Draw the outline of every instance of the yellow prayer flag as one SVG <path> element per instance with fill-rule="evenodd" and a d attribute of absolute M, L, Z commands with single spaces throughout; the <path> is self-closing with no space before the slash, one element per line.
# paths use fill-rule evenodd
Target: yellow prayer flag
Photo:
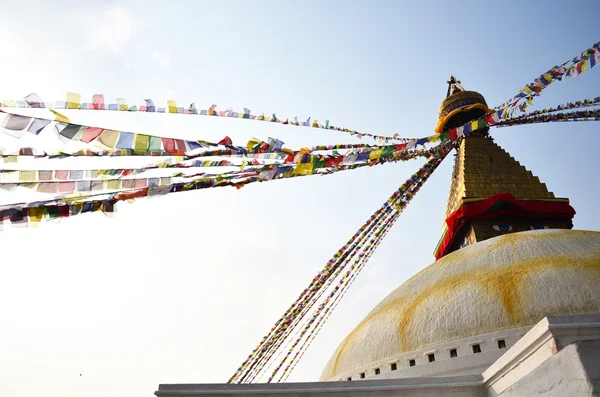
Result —
<path fill-rule="evenodd" d="M 177 110 L 176 101 L 174 100 L 168 100 L 167 102 L 168 108 L 168 112 L 171 113 L 178 113 Z"/>
<path fill-rule="evenodd" d="M 253 138 L 249 140 L 246 146 L 247 151 L 251 151 L 253 147 L 254 147 L 262 142 L 262 141 L 257 138 L 253 137 Z"/>
<path fill-rule="evenodd" d="M 29 182 L 25 183 L 22 183 L 20 186 L 23 188 L 25 188 L 33 190 L 37 190 L 39 186 L 39 183 L 37 182 Z"/>
<path fill-rule="evenodd" d="M 2 103 L 4 107 L 16 107 L 16 101 L 14 100 L 3 100 Z"/>
<path fill-rule="evenodd" d="M 19 170 L 19 175 L 20 181 L 27 182 L 34 182 L 36 179 L 37 175 L 37 171 L 28 170 L 30 171 L 21 170 L 20 172 Z"/>
<path fill-rule="evenodd" d="M 135 134 L 134 137 L 134 152 L 137 153 L 147 152 L 149 143 L 149 136 L 147 135 L 139 134 Z"/>
<path fill-rule="evenodd" d="M 431 142 L 437 142 L 439 140 L 440 136 L 440 134 L 438 134 L 428 137 L 428 141 Z"/>
<path fill-rule="evenodd" d="M 54 121 L 58 122 L 67 123 L 71 123 L 70 119 L 63 115 L 52 109 L 48 109 L 53 113 L 54 113 L 56 117 Z"/>
<path fill-rule="evenodd" d="M 120 131 L 104 129 L 97 139 L 97 143 L 98 142 L 109 148 L 114 148 L 116 145 L 118 141 L 120 135 Z"/>
<path fill-rule="evenodd" d="M 29 222 L 33 225 L 31 226 L 36 226 L 41 222 L 44 217 L 45 213 L 46 212 L 44 207 L 31 207 L 33 208 L 28 208 L 27 213 L 28 211 Z"/>
<path fill-rule="evenodd" d="M 380 159 L 383 152 L 383 149 L 377 149 L 371 151 L 369 157 L 370 160 L 378 160 Z"/>
<path fill-rule="evenodd" d="M 313 164 L 311 163 L 297 163 L 295 168 L 294 169 L 294 175 L 312 175 L 313 173 Z"/>
<path fill-rule="evenodd" d="M 121 181 L 120 179 L 113 179 L 107 181 L 107 186 L 106 184 L 107 189 L 116 190 L 121 189 L 122 186 Z"/>
<path fill-rule="evenodd" d="M 67 92 L 66 99 L 67 97 L 67 109 L 78 109 L 80 105 L 81 101 L 81 94 L 75 93 Z"/>

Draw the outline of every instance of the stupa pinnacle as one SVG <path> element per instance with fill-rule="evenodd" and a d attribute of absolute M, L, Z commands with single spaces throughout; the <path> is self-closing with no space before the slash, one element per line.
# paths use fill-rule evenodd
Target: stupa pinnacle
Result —
<path fill-rule="evenodd" d="M 462 247 L 504 234 L 537 229 L 572 229 L 572 218 L 575 212 L 566 198 L 556 198 L 539 179 L 492 140 L 486 127 L 462 138 L 457 149 L 442 237 L 434 253 L 437 259 Z M 490 111 L 483 96 L 476 91 L 466 91 L 455 77 L 451 76 L 446 97 L 439 108 L 439 119 L 436 132 L 443 132 L 482 117 Z"/>

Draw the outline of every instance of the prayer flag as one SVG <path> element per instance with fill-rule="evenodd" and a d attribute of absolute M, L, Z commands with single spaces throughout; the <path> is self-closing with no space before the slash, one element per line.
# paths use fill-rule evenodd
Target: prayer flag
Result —
<path fill-rule="evenodd" d="M 222 140 L 217 143 L 220 145 L 232 145 L 232 141 L 230 137 L 226 136 L 222 139 Z"/>
<path fill-rule="evenodd" d="M 177 110 L 176 101 L 172 100 L 167 100 L 167 105 L 169 114 L 170 113 L 178 113 Z"/>
<path fill-rule="evenodd" d="M 27 95 L 24 99 L 29 106 L 29 107 L 34 108 L 44 108 L 45 106 L 44 102 L 43 101 L 39 95 L 34 93 L 30 93 L 32 94 Z"/>
<path fill-rule="evenodd" d="M 120 133 L 119 131 L 104 129 L 98 138 L 98 142 L 109 148 L 115 148 L 115 146 L 118 140 Z"/>
<path fill-rule="evenodd" d="M 152 100 L 153 99 L 145 99 L 145 101 L 147 109 L 146 111 L 149 112 L 155 112 L 156 110 L 155 106 Z"/>
<path fill-rule="evenodd" d="M 92 98 L 92 109 L 97 110 L 104 110 L 104 98 L 103 94 L 94 94 Z"/>
<path fill-rule="evenodd" d="M 148 148 L 149 140 L 149 136 L 147 135 L 139 134 L 135 134 L 134 137 L 135 142 L 134 143 L 134 148 L 133 148 L 135 153 L 143 153 L 147 152 Z"/>
<path fill-rule="evenodd" d="M 68 180 L 69 178 L 69 170 L 56 170 L 55 173 L 55 178 L 58 180 Z"/>
<path fill-rule="evenodd" d="M 372 150 L 369 155 L 369 160 L 378 160 L 380 159 L 383 152 L 383 149 L 375 149 L 377 150 Z"/>
<path fill-rule="evenodd" d="M 154 153 L 160 153 L 162 150 L 162 141 L 160 137 L 153 136 L 149 136 L 149 152 Z"/>
<path fill-rule="evenodd" d="M 30 132 L 37 135 L 47 126 L 51 123 L 51 120 L 39 119 L 33 119 L 33 121 L 29 127 L 28 130 Z"/>
<path fill-rule="evenodd" d="M 22 137 L 27 131 L 25 130 L 28 126 L 32 118 L 13 114 L 9 114 L 1 121 L 0 125 L 8 135 L 18 138 Z"/>
<path fill-rule="evenodd" d="M 56 116 L 54 121 L 64 123 L 70 123 L 70 120 L 65 116 L 59 113 L 52 109 L 49 109 L 51 112 L 55 114 L 55 116 Z"/>
<path fill-rule="evenodd" d="M 103 129 L 98 127 L 87 127 L 83 132 L 83 133 L 80 139 L 83 142 L 88 143 L 95 139 L 102 133 Z"/>
<path fill-rule="evenodd" d="M 162 142 L 165 152 L 171 153 L 175 153 L 175 143 L 173 139 L 169 138 L 162 138 Z"/>
<path fill-rule="evenodd" d="M 133 144 L 134 134 L 129 132 L 121 132 L 116 147 L 122 149 L 131 149 L 133 148 Z"/>
<path fill-rule="evenodd" d="M 593 68 L 595 65 L 600 64 L 600 51 L 596 51 L 595 53 L 591 55 L 590 60 L 590 68 Z"/>
<path fill-rule="evenodd" d="M 66 95 L 67 103 L 67 108 L 70 109 L 79 109 L 79 108 L 81 101 L 81 94 L 68 92 Z"/>
<path fill-rule="evenodd" d="M 75 138 L 78 134 L 80 138 L 83 135 L 80 132 L 81 129 L 85 129 L 82 126 L 74 124 L 67 124 L 59 133 L 59 137 L 63 137 L 67 139 L 61 139 L 63 142 L 68 143 L 68 140 L 75 140 Z"/>
<path fill-rule="evenodd" d="M 125 99 L 123 98 L 117 98 L 116 101 L 118 105 L 118 110 L 121 111 L 126 111 L 128 110 L 128 106 Z"/>

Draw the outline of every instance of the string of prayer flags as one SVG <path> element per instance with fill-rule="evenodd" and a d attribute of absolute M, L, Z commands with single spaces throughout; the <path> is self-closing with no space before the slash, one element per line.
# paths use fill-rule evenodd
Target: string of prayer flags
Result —
<path fill-rule="evenodd" d="M 554 66 L 520 90 L 517 95 L 495 108 L 503 110 L 503 118 L 511 117 L 514 111 L 524 112 L 527 107 L 532 103 L 534 97 L 540 95 L 542 91 L 555 81 L 560 81 L 564 78 L 575 77 L 584 72 L 587 68 L 587 64 L 590 63 L 590 69 L 600 63 L 600 41 L 577 56 L 565 62 L 559 66 Z"/>
<path fill-rule="evenodd" d="M 189 155 L 198 149 L 218 146 L 218 144 L 200 140 L 195 141 L 141 134 L 76 124 L 72 124 L 68 118 L 54 110 L 56 116 L 54 120 L 21 116 L 7 111 L 1 111 L 7 115 L 0 124 L 4 132 L 20 139 L 27 131 L 37 135 L 53 121 L 56 121 L 55 130 L 57 135 L 65 144 L 71 141 L 86 143 L 95 143 L 96 147 L 102 150 L 99 155 L 120 150 L 119 155 L 154 156 Z M 244 149 L 230 146 L 230 150 L 237 150 Z"/>
<path fill-rule="evenodd" d="M 312 175 L 327 175 L 337 172 L 403 160 L 419 156 L 429 158 L 439 156 L 440 146 L 423 151 L 395 153 L 397 156 L 364 161 L 354 158 L 354 163 L 344 164 L 338 162 L 316 161 L 312 160 L 310 173 L 303 168 L 301 173 L 297 170 L 298 164 L 280 164 L 276 163 L 259 166 L 250 166 L 240 170 L 215 174 L 199 173 L 190 175 L 175 174 L 165 177 L 134 178 L 135 173 L 158 168 L 181 168 L 207 165 L 207 162 L 193 162 L 189 164 L 159 164 L 139 169 L 85 170 L 4 170 L 0 174 L 0 189 L 11 191 L 19 186 L 40 192 L 65 195 L 77 193 L 87 196 L 91 194 L 105 194 L 109 191 L 116 191 L 111 198 L 113 204 L 119 201 L 136 198 L 217 187 L 234 186 L 238 189 L 250 183 Z M 121 195 L 133 191 L 136 196 Z M 18 207 L 24 203 L 16 203 L 11 208 Z M 68 199 L 60 198 L 51 201 Z"/>
<path fill-rule="evenodd" d="M 523 117 L 529 117 L 537 115 L 562 111 L 567 110 L 578 109 L 582 108 L 595 106 L 600 105 L 600 97 L 594 97 L 596 98 L 582 100 L 559 105 L 556 107 L 546 108 L 530 112 L 526 114 L 518 116 L 518 118 Z"/>
<path fill-rule="evenodd" d="M 512 118 L 502 121 L 497 124 L 498 127 L 502 127 L 526 124 L 544 123 L 551 122 L 589 121 L 600 121 L 600 109 L 592 109 L 583 111 L 565 112 L 533 115 L 527 114 L 523 115 L 516 118 Z"/>
<path fill-rule="evenodd" d="M 277 373 L 282 367 L 302 340 L 311 334 L 310 330 L 314 330 L 314 324 L 327 312 L 326 308 L 343 289 L 342 286 L 349 280 L 349 272 L 343 273 L 344 269 L 354 271 L 361 269 L 360 261 L 369 257 L 360 248 L 370 244 L 374 245 L 377 240 L 375 234 L 382 234 L 381 228 L 394 214 L 402 211 L 427 179 L 445 157 L 452 147 L 452 144 L 445 144 L 438 147 L 438 152 L 436 156 L 429 160 L 427 164 L 404 183 L 365 223 L 337 253 L 329 260 L 325 266 L 313 279 L 309 285 L 292 304 L 275 324 L 269 333 L 261 341 L 230 379 L 228 383 L 245 383 L 253 381 L 276 355 L 275 352 L 292 333 L 292 328 L 298 326 L 303 318 L 309 318 L 305 326 L 299 330 L 299 336 L 279 364 L 271 374 L 268 381 L 272 381 Z M 316 303 L 314 298 L 318 296 L 325 296 L 312 315 L 308 317 L 308 312 Z M 322 295 L 323 290 L 331 286 L 333 288 L 329 294 Z M 354 260 L 354 266 L 347 267 Z M 282 376 L 285 376 L 285 368 Z M 288 365 L 287 370 L 292 367 Z"/>
<path fill-rule="evenodd" d="M 206 109 L 197 109 L 195 103 L 190 104 L 187 108 L 177 106 L 177 102 L 173 100 L 167 100 L 167 107 L 156 107 L 152 99 L 144 99 L 144 105 L 136 106 L 130 106 L 124 98 L 117 98 L 116 103 L 105 105 L 104 95 L 100 94 L 93 95 L 92 102 L 81 102 L 81 94 L 67 92 L 65 101 L 43 102 L 37 94 L 31 94 L 23 100 L 8 100 L 0 102 L 0 107 L 11 108 L 38 108 L 80 110 L 90 110 L 162 113 L 200 115 L 255 120 L 281 124 L 322 129 L 348 133 L 359 138 L 368 137 L 373 139 L 380 143 L 388 143 L 393 141 L 408 142 L 415 138 L 403 138 L 396 134 L 392 136 L 384 136 L 331 125 L 329 120 L 325 120 L 324 125 L 316 120 L 311 121 L 310 117 L 304 121 L 299 121 L 297 117 L 291 118 L 279 119 L 274 112 L 271 117 L 265 116 L 265 113 L 258 114 L 252 114 L 250 109 L 244 108 L 242 112 L 229 108 L 222 110 L 217 110 L 217 105 L 213 105 Z"/>
<path fill-rule="evenodd" d="M 354 265 L 344 275 L 342 279 L 342 285 L 338 294 L 334 296 L 331 303 L 323 309 L 323 313 L 312 327 L 308 336 L 297 350 L 289 362 L 283 370 L 278 382 L 285 382 L 302 358 L 304 354 L 308 349 L 339 303 L 348 291 L 361 271 L 369 260 L 382 240 L 386 235 L 399 217 L 402 212 L 396 211 L 391 217 L 386 220 L 375 234 L 375 238 L 369 241 L 372 243 L 366 246 L 354 261 Z"/>

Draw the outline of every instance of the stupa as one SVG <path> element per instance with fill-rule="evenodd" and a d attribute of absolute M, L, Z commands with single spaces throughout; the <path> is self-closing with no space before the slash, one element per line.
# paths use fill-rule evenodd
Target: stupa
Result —
<path fill-rule="evenodd" d="M 383 375 L 387 377 L 402 377 L 480 374 L 503 354 L 504 350 L 513 345 L 534 325 L 547 316 L 600 313 L 600 232 L 571 230 L 574 211 L 567 198 L 556 198 L 541 181 L 493 141 L 486 129 L 474 132 L 460 141 L 456 155 L 442 236 L 435 250 L 437 261 L 404 283 L 384 299 L 339 346 L 322 373 L 321 380 L 367 379 Z M 449 82 L 447 96 L 441 104 L 436 132 L 442 132 L 465 124 L 490 112 L 483 96 L 477 92 L 465 90 L 453 76 Z"/>
<path fill-rule="evenodd" d="M 320 382 L 240 385 L 162 385 L 155 394 L 160 397 L 245 395 L 256 396 L 273 395 L 433 396 L 441 395 L 464 396 L 600 396 L 600 232 L 572 230 L 575 212 L 567 198 L 556 198 L 539 179 L 495 143 L 488 130 L 482 129 L 461 138 L 458 145 L 442 235 L 434 253 L 436 261 L 402 284 L 377 305 L 339 345 L 323 370 Z M 436 132 L 440 133 L 461 126 L 490 112 L 484 97 L 477 92 L 465 90 L 459 81 L 451 76 L 446 96 L 440 107 Z"/>

